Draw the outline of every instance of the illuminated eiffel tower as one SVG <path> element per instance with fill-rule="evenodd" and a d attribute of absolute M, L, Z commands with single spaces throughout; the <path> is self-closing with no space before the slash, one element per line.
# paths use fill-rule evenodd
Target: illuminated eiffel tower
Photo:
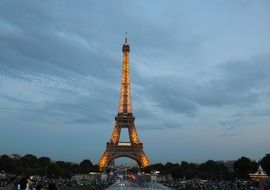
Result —
<path fill-rule="evenodd" d="M 135 122 L 135 118 L 132 113 L 132 109 L 130 89 L 130 82 L 129 61 L 129 57 L 130 47 L 127 41 L 127 36 L 122 48 L 123 56 L 122 72 L 121 81 L 121 85 L 120 98 L 118 112 L 117 116 L 115 118 L 115 126 L 111 138 L 109 142 L 107 142 L 106 149 L 104 153 L 100 159 L 98 164 L 101 170 L 105 170 L 108 165 L 115 159 L 121 157 L 127 157 L 132 159 L 136 161 L 140 167 L 145 167 L 151 164 L 150 163 L 146 155 L 143 150 L 143 143 L 140 142 L 136 130 L 134 120 Z M 129 142 L 119 142 L 122 127 L 123 128 L 127 128 L 129 135 Z"/>

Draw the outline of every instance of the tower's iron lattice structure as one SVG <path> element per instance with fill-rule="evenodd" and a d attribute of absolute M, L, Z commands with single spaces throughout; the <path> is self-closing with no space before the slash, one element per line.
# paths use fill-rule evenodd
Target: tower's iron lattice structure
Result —
<path fill-rule="evenodd" d="M 130 80 L 129 61 L 129 57 L 130 47 L 127 41 L 127 36 L 122 48 L 123 55 L 123 59 L 121 81 L 121 87 L 119 104 L 118 113 L 115 119 L 115 125 L 110 141 L 106 145 L 106 149 L 101 158 L 100 159 L 98 164 L 101 170 L 105 170 L 108 165 L 115 159 L 121 157 L 127 157 L 132 159 L 136 161 L 140 167 L 145 167 L 151 164 L 150 163 L 146 155 L 143 150 L 143 143 L 140 142 L 135 126 L 135 118 L 132 113 L 132 108 L 130 88 Z M 129 142 L 119 142 L 120 138 L 121 130 L 123 128 L 127 128 L 129 135 Z"/>

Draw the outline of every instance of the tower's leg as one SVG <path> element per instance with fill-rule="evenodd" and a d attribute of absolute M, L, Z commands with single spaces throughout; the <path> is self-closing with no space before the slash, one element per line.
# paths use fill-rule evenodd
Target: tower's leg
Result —
<path fill-rule="evenodd" d="M 132 144 L 139 144 L 140 143 L 139 140 L 136 130 L 134 125 L 130 124 L 132 125 L 128 128 L 130 141 Z"/>
<path fill-rule="evenodd" d="M 116 123 L 112 134 L 111 141 L 112 142 L 115 144 L 117 144 L 119 141 L 121 130 L 121 128 L 118 123 Z"/>
<path fill-rule="evenodd" d="M 108 165 L 110 160 L 112 156 L 112 153 L 107 150 L 103 153 L 103 154 L 101 158 L 100 159 L 98 164 L 101 171 L 104 171 Z"/>
<path fill-rule="evenodd" d="M 145 167 L 150 165 L 150 162 L 147 157 L 145 153 L 143 152 L 145 151 L 140 151 L 140 153 L 138 155 L 138 159 L 142 167 Z"/>

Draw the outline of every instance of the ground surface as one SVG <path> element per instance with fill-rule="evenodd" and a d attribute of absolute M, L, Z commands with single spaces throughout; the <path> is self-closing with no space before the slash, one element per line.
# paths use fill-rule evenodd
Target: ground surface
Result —
<path fill-rule="evenodd" d="M 59 189 L 60 190 L 95 190 L 95 188 L 93 186 L 89 185 L 84 185 L 82 186 L 77 186 L 73 187 L 69 186 L 64 186 Z"/>

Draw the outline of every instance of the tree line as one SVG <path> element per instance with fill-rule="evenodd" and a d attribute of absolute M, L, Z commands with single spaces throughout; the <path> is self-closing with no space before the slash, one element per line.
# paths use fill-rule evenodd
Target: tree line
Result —
<path fill-rule="evenodd" d="M 219 179 L 232 180 L 237 178 L 240 179 L 249 179 L 249 174 L 257 172 L 259 164 L 261 165 L 265 172 L 270 176 L 270 154 L 266 154 L 259 162 L 257 162 L 246 157 L 242 157 L 237 160 L 233 163 L 233 171 L 230 171 L 222 162 L 218 162 L 211 160 L 205 162 L 200 164 L 190 163 L 183 161 L 179 164 L 180 163 L 172 163 L 168 162 L 165 164 L 157 163 L 159 164 L 154 164 L 143 169 L 143 171 L 148 173 L 154 170 L 160 171 L 161 175 L 171 175 L 175 179 L 191 179 L 195 178 L 206 179 Z"/>
<path fill-rule="evenodd" d="M 246 157 L 242 157 L 235 161 L 233 165 L 233 171 L 229 171 L 228 167 L 225 166 L 224 163 L 211 160 L 205 162 L 200 164 L 191 163 L 184 161 L 180 163 L 175 163 L 167 162 L 166 164 L 158 163 L 147 167 L 142 169 L 143 172 L 150 173 L 154 170 L 160 171 L 161 175 L 171 175 L 175 179 L 181 178 L 182 179 L 190 179 L 194 178 L 207 179 L 226 179 L 228 180 L 237 178 L 240 179 L 249 179 L 249 173 L 255 173 L 257 170 L 260 164 L 266 173 L 270 176 L 270 154 L 266 154 L 259 162 L 257 162 Z M 79 163 L 74 163 L 62 161 L 53 161 L 48 157 L 37 157 L 31 154 L 27 154 L 21 157 L 12 158 L 7 155 L 2 155 L 0 158 L 0 169 L 12 174 L 17 175 L 23 175 L 30 176 L 32 175 L 47 176 L 51 178 L 65 177 L 68 178 L 75 174 L 86 174 L 91 171 L 96 172 L 100 171 L 98 165 L 94 165 L 89 159 L 84 160 Z M 129 171 L 137 172 L 139 168 L 134 168 Z"/>
<path fill-rule="evenodd" d="M 79 163 L 74 163 L 62 161 L 53 161 L 48 157 L 42 157 L 38 158 L 34 155 L 30 154 L 23 155 L 25 156 L 14 158 L 10 157 L 7 155 L 2 155 L 0 158 L 0 171 L 3 170 L 8 173 L 16 175 L 20 175 L 29 176 L 33 175 L 46 176 L 52 178 L 64 177 L 68 178 L 75 174 L 87 174 L 91 171 L 99 171 L 99 167 L 93 164 L 90 160 L 86 159 Z"/>

